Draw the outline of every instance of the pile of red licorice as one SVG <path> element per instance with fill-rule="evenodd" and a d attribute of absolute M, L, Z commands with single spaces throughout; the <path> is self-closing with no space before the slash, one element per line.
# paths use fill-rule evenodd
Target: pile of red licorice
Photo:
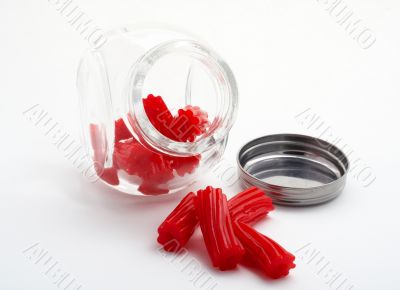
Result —
<path fill-rule="evenodd" d="M 199 223 L 207 250 L 213 265 L 221 270 L 227 270 L 235 268 L 241 262 L 258 268 L 269 277 L 276 279 L 288 275 L 290 269 L 295 267 L 294 261 L 295 257 L 276 242 L 255 230 L 250 226 L 263 218 L 274 209 L 271 199 L 265 195 L 263 191 L 255 187 L 250 188 L 238 194 L 229 200 L 220 188 L 214 188 L 209 185 L 206 189 L 197 191 L 197 195 L 192 192 L 186 195 L 178 205 L 158 228 L 158 241 L 167 252 L 178 252 L 188 241 Z"/>
<path fill-rule="evenodd" d="M 137 140 L 133 136 L 126 126 L 122 118 L 115 121 L 115 133 L 113 161 L 112 167 L 106 168 L 104 167 L 106 157 L 105 146 L 102 140 L 101 127 L 92 123 L 90 127 L 92 145 L 94 152 L 95 169 L 99 177 L 110 185 L 119 185 L 118 170 L 123 170 L 126 174 L 140 178 L 140 185 L 137 189 L 144 194 L 153 195 L 169 193 L 169 189 L 166 183 L 174 178 L 174 176 L 181 176 L 192 173 L 198 166 L 202 156 L 198 155 L 187 157 L 177 157 L 157 152 L 143 145 Z M 205 133 L 209 126 L 208 115 L 197 106 L 186 106 L 182 109 L 179 109 L 175 117 L 170 111 L 161 96 L 155 96 L 150 94 L 147 98 L 143 99 L 143 103 L 145 111 L 150 121 L 155 128 L 166 137 L 178 142 L 191 142 L 195 141 L 196 137 Z"/>

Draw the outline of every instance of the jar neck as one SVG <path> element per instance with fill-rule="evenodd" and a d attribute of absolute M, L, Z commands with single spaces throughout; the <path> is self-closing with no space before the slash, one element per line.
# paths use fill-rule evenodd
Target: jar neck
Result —
<path fill-rule="evenodd" d="M 129 72 L 126 93 L 126 108 L 128 113 L 125 120 L 136 136 L 140 141 L 159 151 L 169 154 L 181 156 L 187 156 L 200 154 L 209 150 L 215 146 L 225 141 L 236 117 L 238 101 L 238 95 L 236 82 L 232 72 L 226 63 L 215 53 L 201 44 L 191 40 L 179 40 L 162 43 L 150 50 L 137 62 L 132 66 Z M 215 95 L 217 107 L 215 116 L 210 125 L 206 133 L 200 136 L 193 142 L 180 142 L 170 139 L 159 132 L 151 123 L 145 111 L 143 103 L 143 83 L 150 70 L 156 62 L 165 56 L 172 53 L 179 53 L 190 57 L 202 63 L 207 69 L 209 76 L 213 83 L 216 93 Z"/>

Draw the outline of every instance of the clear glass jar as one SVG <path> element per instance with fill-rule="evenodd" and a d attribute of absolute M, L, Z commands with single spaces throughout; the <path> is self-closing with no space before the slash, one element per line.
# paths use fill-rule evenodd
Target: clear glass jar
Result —
<path fill-rule="evenodd" d="M 140 27 L 134 26 L 113 30 L 106 34 L 106 42 L 101 47 L 89 49 L 84 55 L 78 68 L 77 85 L 81 102 L 81 111 L 84 139 L 88 152 L 99 176 L 106 184 L 122 192 L 140 195 L 152 195 L 173 193 L 183 189 L 197 180 L 219 161 L 225 149 L 229 131 L 234 121 L 237 109 L 237 88 L 235 79 L 228 65 L 214 52 L 190 35 L 176 30 L 161 29 L 156 27 Z M 162 97 L 169 110 L 163 107 L 158 95 Z"/>

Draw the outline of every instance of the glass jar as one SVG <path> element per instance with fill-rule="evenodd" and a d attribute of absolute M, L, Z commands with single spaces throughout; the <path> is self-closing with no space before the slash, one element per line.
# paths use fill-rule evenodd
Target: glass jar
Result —
<path fill-rule="evenodd" d="M 234 121 L 237 109 L 237 88 L 235 79 L 229 67 L 218 55 L 189 34 L 175 30 L 153 27 L 139 27 L 135 26 L 113 30 L 106 34 L 106 40 L 101 47 L 91 48 L 85 53 L 78 68 L 77 85 L 81 102 L 81 112 L 85 145 L 100 179 L 110 186 L 125 193 L 141 195 L 152 195 L 174 193 L 192 184 L 208 171 L 220 160 L 225 148 L 229 131 Z"/>

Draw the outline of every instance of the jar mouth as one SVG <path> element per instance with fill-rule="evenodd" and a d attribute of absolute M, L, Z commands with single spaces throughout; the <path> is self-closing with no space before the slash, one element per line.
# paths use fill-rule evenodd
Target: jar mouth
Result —
<path fill-rule="evenodd" d="M 236 118 L 238 102 L 238 92 L 235 78 L 229 66 L 214 52 L 196 41 L 188 40 L 176 40 L 163 43 L 152 48 L 137 61 L 131 68 L 128 76 L 127 101 L 128 114 L 126 116 L 127 123 L 131 125 L 134 132 L 140 139 L 152 147 L 165 153 L 181 156 L 187 156 L 200 154 L 210 149 L 214 145 L 224 141 Z M 206 67 L 210 77 L 213 80 L 216 91 L 217 105 L 217 113 L 207 132 L 192 142 L 180 142 L 170 139 L 159 132 L 152 124 L 146 114 L 143 103 L 143 85 L 147 75 L 153 66 L 163 57 L 171 53 L 176 53 L 188 56 L 200 62 Z"/>

